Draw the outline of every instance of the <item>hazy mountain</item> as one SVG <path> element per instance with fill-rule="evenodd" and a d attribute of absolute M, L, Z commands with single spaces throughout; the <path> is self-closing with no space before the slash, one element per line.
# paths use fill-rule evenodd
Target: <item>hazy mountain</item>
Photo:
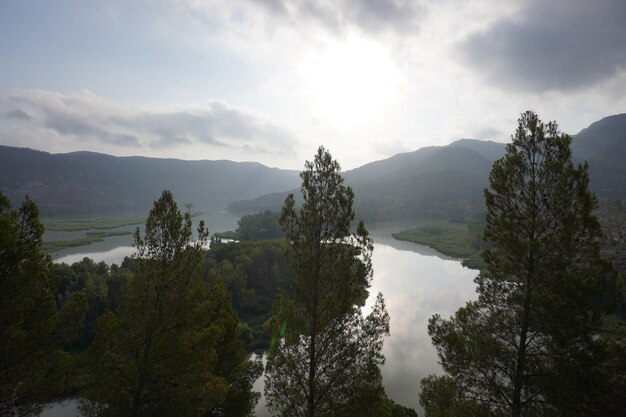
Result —
<path fill-rule="evenodd" d="M 408 219 L 418 217 L 443 217 L 458 216 L 475 212 L 482 207 L 482 191 L 485 185 L 484 179 L 491 167 L 492 161 L 474 150 L 462 147 L 449 146 L 423 148 L 413 152 L 400 154 L 387 159 L 374 162 L 344 173 L 346 183 L 352 187 L 355 193 L 355 208 L 357 215 L 370 221 L 396 219 Z M 229 210 L 238 214 L 246 214 L 263 210 L 279 210 L 288 192 L 284 192 L 267 195 L 248 201 L 239 201 L 229 204 Z"/>
<path fill-rule="evenodd" d="M 626 113 L 602 118 L 577 134 L 574 139 L 572 148 L 574 157 L 579 161 L 586 160 L 589 164 L 592 190 L 601 198 L 626 198 Z"/>
<path fill-rule="evenodd" d="M 503 143 L 473 139 L 460 139 L 447 146 L 469 149 L 474 151 L 485 157 L 491 161 L 494 161 L 501 158 L 505 153 L 505 146 Z"/>
<path fill-rule="evenodd" d="M 228 209 L 239 215 L 280 208 L 288 191 L 297 192 L 300 181 L 296 171 L 281 170 L 250 162 L 240 163 L 228 161 L 188 161 L 140 157 L 119 157 L 87 152 L 57 154 L 0 146 L 0 190 L 17 203 L 27 194 L 37 202 L 45 215 L 62 215 L 146 212 L 163 189 L 171 189 L 179 203 L 193 203 L 198 210 L 220 209 L 231 203 Z M 355 206 L 358 216 L 370 221 L 427 217 L 447 218 L 471 214 L 483 210 L 483 193 L 493 161 L 505 153 L 505 144 L 473 139 L 461 139 L 449 145 L 440 147 L 431 146 L 370 163 L 344 173 L 346 181 L 355 190 Z M 626 198 L 626 113 L 605 118 L 584 129 L 573 138 L 573 154 L 576 161 L 586 160 L 590 163 L 591 188 L 601 198 Z"/>
<path fill-rule="evenodd" d="M 447 146 L 422 148 L 413 152 L 399 154 L 384 160 L 373 162 L 344 173 L 346 183 L 352 186 L 355 192 L 355 207 L 358 216 L 371 221 L 424 217 L 436 217 L 447 218 L 471 214 L 481 211 L 484 203 L 483 190 L 488 184 L 488 175 L 494 161 L 502 157 L 505 152 L 505 144 L 473 139 L 461 139 Z M 591 189 L 602 199 L 609 198 L 626 199 L 626 166 L 623 161 L 626 156 L 626 114 L 608 117 L 596 122 L 573 137 L 573 159 L 578 162 L 586 160 L 590 165 Z M 233 202 L 228 209 L 239 214 L 243 214 L 270 209 L 276 210 L 280 208 L 287 192 L 263 196 L 253 200 Z"/>
<path fill-rule="evenodd" d="M 228 161 L 189 161 L 140 157 L 116 157 L 92 152 L 77 152 L 65 154 L 54 154 L 26 149 L 0 146 L 0 190 L 16 203 L 28 195 L 35 200 L 44 215 L 59 215 L 131 213 L 142 213 L 151 207 L 163 189 L 170 189 L 179 203 L 193 203 L 197 210 L 223 208 L 231 201 L 251 198 L 264 194 L 293 188 L 299 184 L 298 172 L 267 167 L 258 163 L 246 162 L 240 163 Z"/>

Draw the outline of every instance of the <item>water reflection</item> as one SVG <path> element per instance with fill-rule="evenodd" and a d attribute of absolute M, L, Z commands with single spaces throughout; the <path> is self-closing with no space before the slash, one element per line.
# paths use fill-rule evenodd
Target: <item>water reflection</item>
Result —
<path fill-rule="evenodd" d="M 475 297 L 473 278 L 477 272 L 463 267 L 458 261 L 443 259 L 439 256 L 423 254 L 431 249 L 401 241 L 407 246 L 401 249 L 396 245 L 392 246 L 376 238 L 373 259 L 374 276 L 370 300 L 379 291 L 383 293 L 390 316 L 391 335 L 385 341 L 383 350 L 386 357 L 386 362 L 382 369 L 384 384 L 388 395 L 397 402 L 403 405 L 418 409 L 418 391 L 420 379 L 430 374 L 441 372 L 437 360 L 436 352 L 427 333 L 427 321 L 434 314 L 440 314 L 445 317 L 450 315 L 468 300 Z"/>
<path fill-rule="evenodd" d="M 92 252 L 75 253 L 54 258 L 54 262 L 61 263 L 66 263 L 70 265 L 76 262 L 80 262 L 83 258 L 87 257 L 92 259 L 97 263 L 103 261 L 108 264 L 117 263 L 119 265 L 126 256 L 130 256 L 135 252 L 135 248 L 131 246 L 120 246 L 109 250 Z"/>

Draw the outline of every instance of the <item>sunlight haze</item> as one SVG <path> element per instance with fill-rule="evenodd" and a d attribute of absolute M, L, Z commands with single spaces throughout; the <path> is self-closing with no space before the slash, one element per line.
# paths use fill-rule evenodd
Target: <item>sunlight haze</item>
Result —
<path fill-rule="evenodd" d="M 548 120 L 558 120 L 563 130 L 572 134 L 604 116 L 623 112 L 626 104 L 625 4 L 620 0 L 584 1 L 399 1 L 173 1 L 4 1 L 0 2 L 0 86 L 0 144 L 57 152 L 88 150 L 120 155 L 137 155 L 191 159 L 229 159 L 237 161 L 257 161 L 270 166 L 298 169 L 320 144 L 329 148 L 346 169 L 430 145 L 445 145 L 463 137 L 507 142 L 520 112 L 532 108 Z"/>

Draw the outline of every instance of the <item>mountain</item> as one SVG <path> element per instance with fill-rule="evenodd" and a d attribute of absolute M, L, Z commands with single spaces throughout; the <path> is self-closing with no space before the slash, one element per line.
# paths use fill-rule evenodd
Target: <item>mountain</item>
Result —
<path fill-rule="evenodd" d="M 417 217 L 444 218 L 468 215 L 481 209 L 485 184 L 484 180 L 490 169 L 493 161 L 472 149 L 460 146 L 422 148 L 413 152 L 399 154 L 387 159 L 370 163 L 344 173 L 345 182 L 352 187 L 355 193 L 355 210 L 358 216 L 370 221 L 410 219 Z M 249 201 L 236 201 L 227 206 L 231 212 L 242 215 L 265 210 L 279 210 L 288 192 L 265 195 Z M 291 190 L 294 194 L 298 196 L 297 190 Z"/>
<path fill-rule="evenodd" d="M 422 148 L 415 151 L 396 155 L 384 160 L 376 161 L 344 173 L 345 182 L 355 190 L 355 208 L 358 217 L 373 221 L 425 218 L 450 218 L 475 214 L 482 211 L 484 203 L 483 190 L 488 186 L 488 176 L 493 162 L 504 155 L 506 144 L 472 139 L 461 139 L 447 146 Z M 623 161 L 626 156 L 626 113 L 608 117 L 594 123 L 573 137 L 572 148 L 574 162 L 589 161 L 591 188 L 600 199 L 626 199 L 626 165 Z M 262 196 L 256 199 L 231 203 L 228 209 L 238 214 L 246 214 L 263 210 L 279 210 L 287 192 Z"/>
<path fill-rule="evenodd" d="M 298 172 L 267 167 L 261 164 L 252 162 L 212 161 L 189 161 L 140 157 L 119 157 L 89 152 L 76 152 L 64 154 L 53 154 L 28 149 L 0 146 L 0 190 L 15 203 L 19 203 L 27 194 L 36 202 L 45 216 L 63 216 L 131 213 L 145 213 L 164 188 L 171 190 L 179 203 L 193 203 L 196 210 L 223 209 L 229 202 L 293 188 L 299 184 Z"/>
<path fill-rule="evenodd" d="M 592 190 L 601 198 L 626 198 L 626 113 L 604 118 L 592 124 L 577 134 L 574 138 L 572 146 L 572 151 L 575 159 L 579 161 L 585 160 L 589 163 L 589 167 Z"/>
<path fill-rule="evenodd" d="M 297 172 L 267 167 L 254 162 L 208 161 L 188 161 L 139 157 L 120 157 L 88 152 L 53 154 L 25 149 L 0 146 L 0 190 L 18 204 L 27 194 L 38 203 L 44 215 L 66 216 L 91 214 L 144 213 L 164 189 L 171 189 L 179 203 L 192 203 L 197 210 L 223 209 L 227 204 L 231 212 L 242 215 L 267 210 L 279 210 L 289 189 L 298 196 L 299 177 Z M 450 218 L 474 214 L 483 211 L 483 189 L 488 185 L 488 175 L 494 161 L 504 155 L 506 144 L 472 139 L 462 139 L 446 146 L 431 146 L 372 162 L 344 173 L 345 181 L 355 190 L 355 207 L 358 217 L 373 221 L 425 218 Z M 590 166 L 591 189 L 602 199 L 626 199 L 626 113 L 598 120 L 573 137 L 572 151 L 575 162 L 588 161 Z"/>
<path fill-rule="evenodd" d="M 472 150 L 482 155 L 491 161 L 494 161 L 504 156 L 506 150 L 504 143 L 473 139 L 460 139 L 447 146 L 454 147 L 458 147 Z"/>

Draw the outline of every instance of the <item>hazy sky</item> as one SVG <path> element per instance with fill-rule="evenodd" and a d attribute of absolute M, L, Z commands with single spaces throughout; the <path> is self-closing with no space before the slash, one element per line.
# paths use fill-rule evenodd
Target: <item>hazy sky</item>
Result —
<path fill-rule="evenodd" d="M 0 143 L 57 152 L 88 150 L 121 155 L 139 155 L 193 159 L 255 160 L 271 166 L 299 169 L 320 144 L 328 147 L 345 169 L 429 145 L 442 145 L 464 137 L 507 141 L 522 110 L 533 109 L 545 120 L 556 120 L 565 132 L 574 133 L 606 115 L 626 112 L 626 0 L 527 0 L 523 1 L 297 0 L 78 0 L 58 1 L 0 0 Z"/>

